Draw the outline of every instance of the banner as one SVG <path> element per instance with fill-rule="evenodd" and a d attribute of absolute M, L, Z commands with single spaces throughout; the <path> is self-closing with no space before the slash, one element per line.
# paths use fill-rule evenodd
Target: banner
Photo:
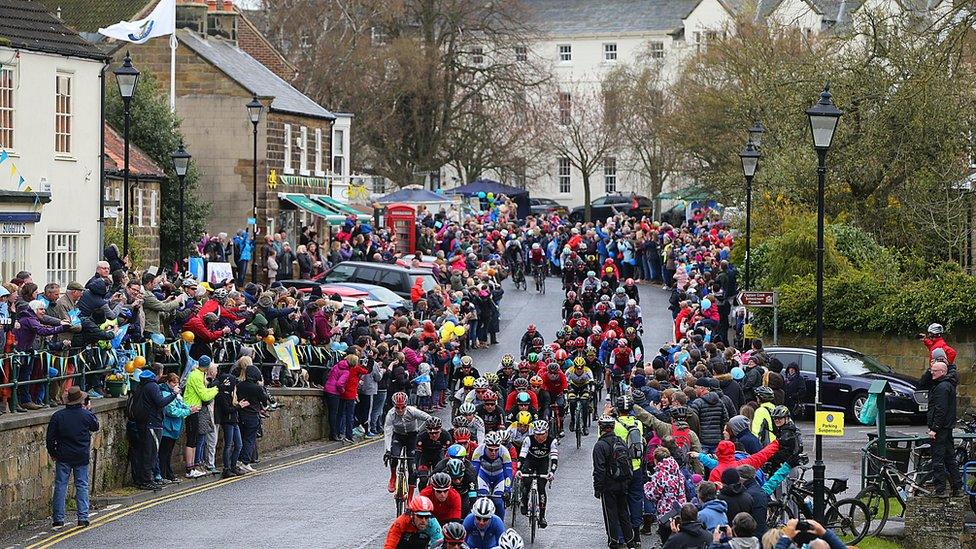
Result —
<path fill-rule="evenodd" d="M 232 267 L 230 263 L 214 262 L 208 262 L 207 267 L 208 275 L 206 280 L 212 284 L 216 284 L 226 279 L 234 280 L 234 277 Z"/>
<path fill-rule="evenodd" d="M 285 365 L 288 370 L 299 370 L 300 368 L 298 355 L 294 342 L 286 339 L 284 342 L 272 345 L 273 346 L 277 360 Z"/>
<path fill-rule="evenodd" d="M 123 21 L 105 28 L 99 28 L 98 32 L 108 37 L 137 44 L 141 44 L 154 37 L 169 35 L 175 33 L 175 0 L 160 0 L 149 16 L 143 19 L 134 21 Z"/>

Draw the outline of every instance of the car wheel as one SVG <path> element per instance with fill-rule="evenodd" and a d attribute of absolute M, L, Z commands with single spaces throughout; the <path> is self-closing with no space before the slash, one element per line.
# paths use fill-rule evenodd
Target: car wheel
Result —
<path fill-rule="evenodd" d="M 863 407 L 867 400 L 867 394 L 863 392 L 857 392 L 852 397 L 847 412 L 851 421 L 858 421 L 858 418 Z"/>

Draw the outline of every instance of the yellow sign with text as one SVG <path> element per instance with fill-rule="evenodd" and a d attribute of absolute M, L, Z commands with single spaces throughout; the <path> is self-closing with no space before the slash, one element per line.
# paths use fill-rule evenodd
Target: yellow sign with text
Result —
<path fill-rule="evenodd" d="M 844 436 L 844 413 L 833 411 L 820 411 L 815 413 L 815 434 L 825 436 Z"/>
<path fill-rule="evenodd" d="M 757 332 L 754 329 L 751 323 L 743 324 L 743 337 L 747 339 L 756 339 L 758 336 Z"/>

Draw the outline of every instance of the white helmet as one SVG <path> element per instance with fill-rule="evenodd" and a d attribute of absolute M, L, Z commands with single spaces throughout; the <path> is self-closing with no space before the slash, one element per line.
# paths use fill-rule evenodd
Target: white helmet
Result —
<path fill-rule="evenodd" d="M 486 497 L 482 497 L 476 500 L 472 508 L 472 513 L 478 518 L 491 518 L 495 513 L 495 505 L 492 500 Z"/>
<path fill-rule="evenodd" d="M 636 300 L 634 299 L 629 299 L 627 302 L 627 306 L 631 307 L 635 307 L 637 304 Z"/>
<path fill-rule="evenodd" d="M 933 323 L 928 326 L 927 331 L 928 333 L 937 334 L 944 334 L 944 328 L 941 324 L 937 323 Z"/>
<path fill-rule="evenodd" d="M 532 249 L 536 250 L 541 248 L 541 247 L 539 243 L 533 243 L 532 245 Z"/>
<path fill-rule="evenodd" d="M 525 547 L 523 539 L 516 530 L 510 528 L 507 531 L 503 533 L 498 542 L 498 549 L 524 549 Z"/>

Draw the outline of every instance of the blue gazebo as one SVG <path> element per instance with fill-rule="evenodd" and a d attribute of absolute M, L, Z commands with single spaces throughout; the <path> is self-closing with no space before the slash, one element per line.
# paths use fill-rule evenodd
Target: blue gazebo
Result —
<path fill-rule="evenodd" d="M 492 193 L 496 196 L 503 194 L 514 201 L 517 206 L 517 217 L 524 218 L 531 214 L 531 210 L 528 191 L 523 189 L 503 184 L 499 182 L 487 179 L 478 179 L 464 185 L 444 191 L 448 195 L 457 195 L 467 197 L 475 197 L 482 193 Z"/>

